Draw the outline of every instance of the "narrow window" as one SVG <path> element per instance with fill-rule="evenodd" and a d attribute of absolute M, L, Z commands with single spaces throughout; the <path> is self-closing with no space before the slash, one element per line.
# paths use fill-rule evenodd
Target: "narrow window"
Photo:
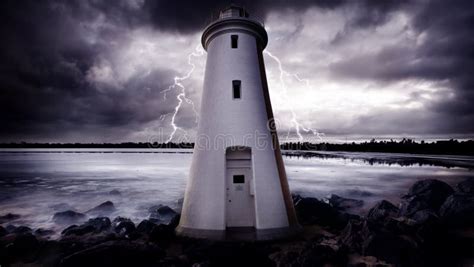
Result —
<path fill-rule="evenodd" d="M 238 35 L 231 35 L 231 46 L 234 50 L 235 49 L 238 47 Z"/>
<path fill-rule="evenodd" d="M 236 184 L 241 184 L 245 183 L 245 176 L 243 175 L 234 175 L 233 178 L 233 183 Z"/>
<path fill-rule="evenodd" d="M 233 98 L 236 99 L 240 99 L 241 97 L 241 81 L 239 80 L 234 80 L 232 81 L 233 89 Z"/>

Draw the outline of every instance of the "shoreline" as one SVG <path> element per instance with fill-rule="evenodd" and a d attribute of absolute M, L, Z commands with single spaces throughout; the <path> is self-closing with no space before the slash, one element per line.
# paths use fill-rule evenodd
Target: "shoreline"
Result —
<path fill-rule="evenodd" d="M 401 199 L 398 207 L 382 199 L 365 214 L 360 216 L 348 213 L 350 209 L 361 205 L 359 201 L 336 196 L 327 201 L 293 195 L 294 205 L 304 233 L 296 239 L 259 242 L 223 242 L 193 239 L 176 236 L 175 229 L 179 220 L 179 213 L 166 206 L 150 207 L 150 217 L 137 224 L 124 217 L 110 218 L 103 216 L 114 209 L 113 203 L 103 203 L 87 212 L 94 217 L 86 221 L 82 214 L 71 211 L 57 212 L 53 218 L 65 227 L 57 240 L 48 238 L 52 233 L 45 229 L 41 230 L 20 226 L 0 227 L 0 263 L 3 267 L 12 264 L 37 264 L 47 266 L 97 266 L 114 264 L 120 266 L 209 266 L 255 264 L 262 266 L 320 266 L 327 264 L 334 266 L 388 266 L 392 264 L 403 266 L 428 266 L 459 263 L 471 265 L 474 261 L 474 234 L 474 179 L 467 179 L 453 188 L 439 180 L 424 180 L 416 182 Z M 15 214 L 1 214 L 3 225 L 14 220 Z"/>

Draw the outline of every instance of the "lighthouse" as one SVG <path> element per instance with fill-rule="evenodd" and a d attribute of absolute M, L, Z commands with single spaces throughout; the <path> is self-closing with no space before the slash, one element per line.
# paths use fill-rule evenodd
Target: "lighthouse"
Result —
<path fill-rule="evenodd" d="M 184 198 L 181 218 L 177 230 L 177 234 L 191 237 L 226 240 L 264 240 L 285 238 L 293 235 L 301 230 L 296 217 L 277 136 L 269 94 L 262 51 L 267 46 L 268 38 L 265 28 L 260 22 L 253 20 L 243 8 L 233 5 L 220 12 L 219 18 L 210 23 L 205 29 L 201 37 L 202 44 L 207 53 L 207 58 L 197 134 L 189 176 Z"/>

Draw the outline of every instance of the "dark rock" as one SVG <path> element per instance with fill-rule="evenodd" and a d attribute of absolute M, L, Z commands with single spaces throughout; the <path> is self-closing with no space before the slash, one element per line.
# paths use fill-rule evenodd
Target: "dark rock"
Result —
<path fill-rule="evenodd" d="M 474 195 L 470 194 L 463 194 L 457 193 L 448 197 L 441 207 L 439 212 L 442 220 L 445 223 L 456 226 L 472 226 L 474 223 Z"/>
<path fill-rule="evenodd" d="M 12 221 L 13 220 L 20 218 L 20 215 L 11 213 L 6 213 L 8 214 L 2 215 L 0 217 L 0 224 L 1 224 Z"/>
<path fill-rule="evenodd" d="M 364 202 L 361 200 L 345 198 L 339 196 L 334 194 L 332 194 L 327 200 L 330 205 L 337 209 L 341 210 L 345 210 L 357 208 L 362 207 Z"/>
<path fill-rule="evenodd" d="M 298 196 L 294 196 L 294 201 L 295 209 L 299 222 L 303 224 L 318 224 L 323 226 L 327 226 L 340 229 L 344 227 L 347 223 L 351 216 L 340 212 L 328 204 L 315 198 L 306 198 Z"/>
<path fill-rule="evenodd" d="M 140 222 L 136 228 L 136 231 L 139 233 L 149 235 L 153 229 L 156 225 L 156 224 L 149 220 L 144 220 Z"/>
<path fill-rule="evenodd" d="M 109 230 L 111 226 L 111 223 L 108 217 L 98 217 L 98 218 L 90 219 L 85 223 L 79 226 L 73 225 L 65 229 L 62 233 L 62 234 L 66 236 L 71 235 L 82 235 L 92 233 L 100 233 Z"/>
<path fill-rule="evenodd" d="M 5 228 L 8 233 L 13 233 L 17 227 L 13 225 L 9 224 L 5 227 Z"/>
<path fill-rule="evenodd" d="M 458 192 L 463 193 L 470 194 L 474 194 L 474 179 L 471 178 L 457 184 L 456 189 Z"/>
<path fill-rule="evenodd" d="M 108 193 L 111 195 L 121 195 L 121 192 L 119 190 L 115 189 L 113 190 L 112 190 Z"/>
<path fill-rule="evenodd" d="M 168 206 L 158 205 L 160 206 L 149 208 L 150 213 L 149 220 L 157 224 L 163 224 L 175 227 L 178 225 L 179 221 L 180 215 Z"/>
<path fill-rule="evenodd" d="M 449 195 L 453 193 L 453 189 L 449 185 L 444 182 L 434 179 L 425 179 L 427 180 L 422 180 L 415 183 L 411 186 L 407 194 L 408 196 L 419 195 L 423 195 L 430 196 L 435 193 L 446 195 Z"/>
<path fill-rule="evenodd" d="M 76 222 L 82 221 L 86 219 L 86 217 L 84 214 L 70 210 L 66 210 L 68 211 L 59 212 L 55 213 L 53 217 L 53 221 L 60 224 L 70 224 Z"/>
<path fill-rule="evenodd" d="M 350 220 L 339 236 L 340 242 L 344 245 L 350 249 L 348 250 L 359 253 L 362 253 L 362 244 L 365 237 L 365 234 L 367 221 L 363 220 Z"/>
<path fill-rule="evenodd" d="M 22 234 L 31 233 L 32 231 L 32 229 L 26 226 L 20 226 L 18 227 L 17 227 L 11 232 L 17 234 Z"/>
<path fill-rule="evenodd" d="M 418 244 L 410 237 L 405 235 L 397 235 L 387 231 L 378 231 L 370 233 L 364 241 L 363 246 L 363 254 L 366 255 L 374 256 L 387 262 L 400 266 L 420 266 L 419 262 L 420 260 L 418 256 L 420 252 L 418 248 Z"/>
<path fill-rule="evenodd" d="M 74 235 L 80 236 L 83 235 L 94 232 L 94 227 L 90 225 L 83 225 L 79 226 L 75 225 L 71 225 L 62 231 L 61 234 L 65 236 Z"/>
<path fill-rule="evenodd" d="M 401 205 L 400 211 L 400 215 L 404 216 L 409 217 L 421 210 L 430 209 L 436 212 L 450 194 L 451 195 L 454 191 L 449 185 L 441 181 L 432 179 L 417 181 L 409 190 L 407 195 L 404 196 Z"/>
<path fill-rule="evenodd" d="M 386 219 L 383 225 L 373 225 L 372 229 L 378 230 L 377 227 L 383 230 L 389 231 L 392 233 L 402 235 L 415 235 L 416 231 L 416 221 L 413 220 L 405 217 L 391 218 L 391 217 Z"/>
<path fill-rule="evenodd" d="M 10 260 L 15 259 L 21 259 L 22 262 L 28 262 L 33 261 L 40 244 L 36 237 L 30 233 L 20 234 L 13 236 L 14 240 L 5 247 L 7 254 Z"/>
<path fill-rule="evenodd" d="M 43 236 L 49 236 L 55 233 L 53 230 L 49 229 L 47 229 L 39 228 L 34 231 L 34 234 L 37 236 L 45 237 Z"/>
<path fill-rule="evenodd" d="M 89 214 L 96 216 L 106 216 L 116 211 L 116 209 L 112 201 L 106 201 L 95 207 L 87 211 L 86 213 Z"/>
<path fill-rule="evenodd" d="M 435 224 L 439 221 L 439 217 L 438 216 L 434 211 L 430 210 L 419 210 L 421 211 L 417 211 L 411 218 L 412 219 L 416 222 L 416 224 L 420 225 L 431 224 L 429 225 Z"/>
<path fill-rule="evenodd" d="M 30 233 L 25 233 L 27 234 L 21 234 L 17 236 L 14 242 L 16 247 L 22 250 L 29 250 L 39 245 L 39 243 L 35 236 Z"/>
<path fill-rule="evenodd" d="M 9 224 L 4 229 L 7 233 L 20 234 L 32 233 L 32 229 L 26 226 L 16 226 Z"/>
<path fill-rule="evenodd" d="M 369 221 L 376 222 L 380 222 L 385 220 L 390 217 L 395 217 L 399 213 L 399 209 L 394 205 L 388 201 L 384 200 L 377 202 L 374 207 L 371 208 L 368 213 L 367 218 Z"/>
<path fill-rule="evenodd" d="M 52 208 L 55 212 L 56 211 L 73 210 L 74 208 L 70 205 L 66 203 L 58 203 L 60 204 L 55 204 L 48 207 Z"/>
<path fill-rule="evenodd" d="M 120 235 L 124 236 L 128 236 L 136 230 L 135 224 L 134 224 L 130 219 L 121 217 L 116 217 L 113 221 L 112 225 L 115 232 Z"/>
<path fill-rule="evenodd" d="M 6 235 L 8 233 L 6 229 L 4 227 L 0 226 L 0 237 Z"/>
<path fill-rule="evenodd" d="M 385 224 L 376 223 L 366 220 L 351 220 L 341 234 L 339 238 L 342 245 L 347 247 L 349 251 L 368 256 L 374 256 L 389 263 L 405 266 L 416 266 L 418 262 L 418 254 L 420 253 L 417 240 L 412 237 L 409 225 L 404 225 L 404 222 L 390 218 L 385 220 Z"/>
<path fill-rule="evenodd" d="M 97 217 L 99 218 L 89 219 L 87 223 L 85 224 L 93 226 L 96 231 L 99 232 L 108 230 L 111 226 L 111 222 L 109 218 L 105 217 Z"/>
<path fill-rule="evenodd" d="M 156 245 L 137 243 L 126 241 L 108 241 L 77 252 L 62 259 L 60 266 L 66 267 L 79 266 L 154 266 L 157 261 L 165 256 L 165 252 Z"/>

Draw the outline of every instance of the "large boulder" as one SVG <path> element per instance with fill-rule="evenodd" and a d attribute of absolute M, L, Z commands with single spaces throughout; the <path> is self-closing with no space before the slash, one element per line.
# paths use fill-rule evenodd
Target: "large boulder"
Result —
<path fill-rule="evenodd" d="M 428 209 L 424 209 L 426 210 L 422 210 L 418 211 L 411 216 L 411 219 L 416 223 L 414 224 L 425 226 L 430 226 L 435 224 L 439 222 L 439 217 L 435 211 Z"/>
<path fill-rule="evenodd" d="M 363 255 L 374 256 L 387 262 L 400 266 L 420 266 L 419 250 L 418 243 L 411 237 L 407 235 L 398 235 L 388 231 L 371 232 L 364 241 L 363 244 Z"/>
<path fill-rule="evenodd" d="M 139 235 L 147 237 L 149 239 L 154 240 L 158 240 L 169 239 L 175 235 L 174 231 L 175 227 L 173 224 L 167 225 L 169 224 L 157 224 L 150 220 L 143 220 L 143 221 L 139 223 L 136 229 L 136 233 Z"/>
<path fill-rule="evenodd" d="M 66 211 L 54 213 L 53 220 L 55 223 L 62 224 L 69 224 L 78 222 L 83 221 L 86 219 L 86 215 L 72 210 L 68 210 Z"/>
<path fill-rule="evenodd" d="M 3 255 L 11 262 L 17 261 L 25 262 L 29 262 L 33 261 L 40 246 L 40 244 L 36 237 L 30 233 L 24 234 L 14 234 L 8 235 L 13 242 L 10 242 L 4 247 L 6 255 Z M 4 260 L 0 258 L 0 263 Z"/>
<path fill-rule="evenodd" d="M 62 233 L 64 236 L 73 235 L 78 235 L 78 236 L 87 234 L 92 233 L 99 233 L 110 230 L 111 224 L 111 223 L 108 217 L 98 217 L 98 218 L 90 219 L 85 223 L 79 226 L 75 225 L 73 225 L 65 229 Z"/>
<path fill-rule="evenodd" d="M 140 222 L 136 228 L 136 231 L 141 234 L 148 235 L 150 234 L 153 229 L 156 225 L 155 223 L 149 220 L 144 220 Z"/>
<path fill-rule="evenodd" d="M 54 230 L 48 229 L 39 228 L 35 230 L 34 233 L 35 236 L 46 237 L 53 235 L 55 233 Z"/>
<path fill-rule="evenodd" d="M 178 225 L 180 216 L 177 212 L 170 208 L 170 207 L 162 205 L 158 205 L 151 208 L 148 210 L 150 211 L 149 220 L 157 224 L 162 224 L 171 226 L 175 227 Z"/>
<path fill-rule="evenodd" d="M 386 224 L 374 223 L 367 220 L 351 220 L 341 234 L 339 238 L 342 245 L 346 246 L 348 250 L 366 256 L 373 256 L 377 258 L 396 265 L 407 266 L 414 266 L 418 261 L 418 256 L 419 252 L 417 240 L 410 234 L 406 233 L 406 227 L 400 226 L 404 222 L 391 219 L 387 219 Z"/>
<path fill-rule="evenodd" d="M 340 243 L 344 245 L 351 251 L 359 253 L 362 253 L 362 244 L 365 237 L 365 233 L 367 230 L 367 220 L 350 220 L 346 226 L 342 231 L 339 237 Z"/>
<path fill-rule="evenodd" d="M 106 201 L 91 209 L 86 212 L 88 214 L 95 216 L 107 216 L 116 211 L 116 209 L 112 201 Z"/>
<path fill-rule="evenodd" d="M 296 195 L 293 200 L 294 202 L 295 209 L 298 219 L 301 224 L 316 224 L 333 228 L 342 229 L 347 223 L 351 216 L 340 212 L 335 208 L 328 204 L 315 198 L 307 198 Z"/>
<path fill-rule="evenodd" d="M 472 226 L 474 223 L 474 195 L 470 194 L 463 194 L 457 193 L 448 197 L 441 207 L 439 213 L 443 222 L 450 225 L 461 226 Z"/>
<path fill-rule="evenodd" d="M 327 197 L 327 202 L 333 207 L 339 210 L 345 211 L 362 207 L 364 203 L 362 200 L 352 199 L 346 198 L 333 194 L 328 198 Z"/>
<path fill-rule="evenodd" d="M 113 221 L 112 223 L 113 231 L 122 236 L 128 237 L 131 233 L 133 233 L 136 229 L 135 225 L 130 219 L 121 217 L 116 217 Z"/>
<path fill-rule="evenodd" d="M 448 196 L 450 196 L 454 191 L 449 185 L 441 181 L 433 179 L 429 179 L 416 182 L 409 190 L 407 194 L 403 197 L 400 210 L 400 215 L 403 216 L 410 217 L 420 210 L 424 210 L 429 209 L 435 211 L 437 211 L 444 202 Z"/>
<path fill-rule="evenodd" d="M 367 218 L 369 221 L 376 222 L 380 222 L 385 220 L 388 218 L 392 217 L 396 217 L 399 212 L 399 209 L 394 205 L 388 201 L 387 200 L 384 200 L 377 202 L 374 207 L 371 208 L 368 213 Z"/>
<path fill-rule="evenodd" d="M 14 227 L 16 228 L 12 231 L 11 232 L 15 234 L 23 234 L 32 233 L 32 229 L 26 226 L 17 226 L 19 227 Z"/>
<path fill-rule="evenodd" d="M 472 194 L 474 194 L 474 179 L 472 178 L 470 178 L 456 185 L 456 190 L 461 193 Z"/>
<path fill-rule="evenodd" d="M 76 235 L 80 236 L 85 234 L 90 233 L 94 231 L 94 228 L 91 226 L 86 226 L 80 225 L 82 226 L 74 225 L 70 225 L 70 226 L 64 229 L 61 233 L 62 235 L 67 236 L 72 235 Z"/>
<path fill-rule="evenodd" d="M 8 233 L 6 229 L 4 227 L 0 226 L 0 237 L 1 237 L 7 234 Z"/>

